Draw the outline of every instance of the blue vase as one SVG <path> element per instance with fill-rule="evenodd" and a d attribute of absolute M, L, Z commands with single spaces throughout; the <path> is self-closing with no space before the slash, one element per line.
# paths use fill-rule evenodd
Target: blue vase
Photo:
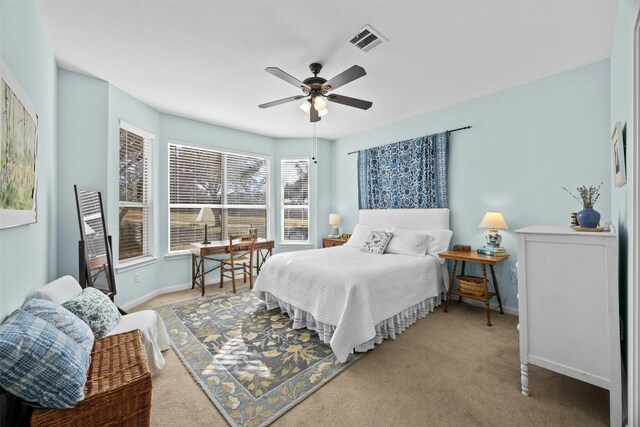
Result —
<path fill-rule="evenodd" d="M 591 207 L 585 207 L 577 213 L 577 217 L 580 227 L 587 228 L 597 228 L 600 218 L 600 213 L 596 211 Z"/>

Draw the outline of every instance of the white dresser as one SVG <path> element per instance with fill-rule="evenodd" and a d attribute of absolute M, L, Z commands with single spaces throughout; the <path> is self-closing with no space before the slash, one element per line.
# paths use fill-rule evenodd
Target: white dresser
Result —
<path fill-rule="evenodd" d="M 610 390 L 610 422 L 612 426 L 622 426 L 621 356 L 619 322 L 617 237 L 615 233 L 595 232 L 577 232 L 569 227 L 555 226 L 531 226 L 516 231 L 518 247 L 519 317 L 521 373 L 522 394 L 529 395 L 528 367 L 529 363 L 549 369 Z"/>

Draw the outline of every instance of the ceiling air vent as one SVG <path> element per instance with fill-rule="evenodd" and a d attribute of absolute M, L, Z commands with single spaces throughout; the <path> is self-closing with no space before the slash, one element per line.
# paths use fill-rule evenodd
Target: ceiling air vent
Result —
<path fill-rule="evenodd" d="M 354 46 L 363 52 L 367 52 L 371 50 L 387 40 L 370 26 L 366 25 L 348 40 Z"/>

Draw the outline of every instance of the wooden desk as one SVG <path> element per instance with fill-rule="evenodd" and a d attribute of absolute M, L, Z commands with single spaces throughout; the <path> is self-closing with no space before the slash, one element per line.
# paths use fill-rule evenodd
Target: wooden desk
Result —
<path fill-rule="evenodd" d="M 192 259 L 192 290 L 196 285 L 202 288 L 202 297 L 205 293 L 205 278 L 206 274 L 220 268 L 220 265 L 205 271 L 205 260 L 220 261 L 212 256 L 217 255 L 221 255 L 229 253 L 229 240 L 224 241 L 213 241 L 209 244 L 195 243 L 191 243 L 190 248 Z M 268 257 L 272 255 L 272 251 L 274 247 L 274 241 L 262 238 L 258 238 L 255 243 L 254 248 L 256 251 L 256 273 L 259 274 L 261 268 Z"/>
<path fill-rule="evenodd" d="M 444 312 L 448 312 L 448 303 L 452 295 L 459 296 L 460 302 L 463 297 L 485 302 L 487 321 L 487 325 L 491 327 L 490 314 L 490 308 L 489 301 L 495 295 L 497 298 L 501 314 L 504 314 L 497 280 L 493 266 L 505 260 L 510 256 L 508 254 L 497 256 L 479 254 L 474 250 L 469 251 L 449 251 L 438 253 L 439 257 L 455 261 L 450 274 L 450 280 L 446 299 L 444 307 Z M 485 291 L 482 296 L 471 295 L 460 291 L 459 289 L 454 291 L 453 287 L 458 261 L 462 261 L 461 275 L 465 275 L 465 270 L 466 262 L 475 262 L 481 265 L 482 276 L 486 285 Z M 494 292 L 489 292 L 486 270 L 487 265 L 489 266 L 493 282 Z"/>

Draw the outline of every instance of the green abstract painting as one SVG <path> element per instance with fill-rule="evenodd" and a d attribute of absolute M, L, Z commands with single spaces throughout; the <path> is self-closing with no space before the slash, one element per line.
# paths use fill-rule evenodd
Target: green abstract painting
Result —
<path fill-rule="evenodd" d="M 1 113 L 0 128 L 0 228 L 26 224 L 35 222 L 37 167 L 37 118 L 28 100 L 20 87 L 9 71 L 5 64 L 0 61 L 0 109 Z"/>

